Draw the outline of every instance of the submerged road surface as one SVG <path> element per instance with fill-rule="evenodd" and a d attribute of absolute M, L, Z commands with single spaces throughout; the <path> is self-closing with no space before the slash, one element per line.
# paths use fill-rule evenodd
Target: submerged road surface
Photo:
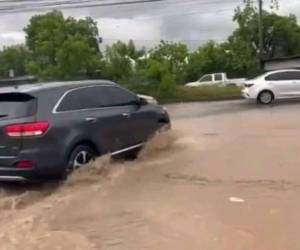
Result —
<path fill-rule="evenodd" d="M 180 104 L 167 106 L 173 119 L 174 131 L 154 139 L 140 158 L 136 162 L 112 163 L 106 158 L 100 159 L 94 167 L 87 168 L 77 173 L 65 184 L 55 187 L 43 187 L 26 191 L 21 188 L 5 188 L 0 195 L 0 249 L 44 249 L 68 249 L 139 250 L 143 249 L 168 250 L 298 250 L 300 246 L 299 234 L 300 222 L 300 102 L 282 103 L 268 107 L 260 106 L 242 101 Z"/>

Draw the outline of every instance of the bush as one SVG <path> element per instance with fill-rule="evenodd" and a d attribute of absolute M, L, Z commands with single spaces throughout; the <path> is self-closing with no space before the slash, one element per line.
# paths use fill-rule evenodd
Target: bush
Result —
<path fill-rule="evenodd" d="M 168 96 L 160 98 L 158 98 L 160 102 L 166 103 L 179 102 L 186 102 L 207 101 L 224 100 L 237 99 L 241 98 L 241 90 L 239 87 L 233 86 L 206 86 L 190 88 L 181 86 L 178 86 L 172 96 Z"/>
<path fill-rule="evenodd" d="M 162 81 L 160 85 L 159 84 L 158 93 L 158 98 L 164 99 L 165 98 L 169 98 L 173 96 L 175 94 L 176 90 L 176 85 L 175 80 L 176 82 L 176 76 L 173 74 L 167 74 L 162 77 Z"/>

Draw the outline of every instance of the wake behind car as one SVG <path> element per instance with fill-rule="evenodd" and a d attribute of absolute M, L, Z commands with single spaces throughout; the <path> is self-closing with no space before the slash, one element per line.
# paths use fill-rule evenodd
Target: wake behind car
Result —
<path fill-rule="evenodd" d="M 244 88 L 242 91 L 243 96 L 247 99 L 257 100 L 260 104 L 269 104 L 278 99 L 300 98 L 300 70 L 292 69 L 287 69 L 285 70 L 281 70 L 268 72 L 257 77 L 251 80 L 246 81 Z"/>
<path fill-rule="evenodd" d="M 12 87 L 0 88 L 0 181 L 19 181 L 36 180 L 61 177 L 66 175 L 69 171 L 87 164 L 96 157 L 105 154 L 119 155 L 125 153 L 136 153 L 152 135 L 162 127 L 171 125 L 167 111 L 161 106 L 149 103 L 144 99 L 110 81 L 98 80 L 89 81 L 44 83 L 29 85 L 23 85 Z"/>

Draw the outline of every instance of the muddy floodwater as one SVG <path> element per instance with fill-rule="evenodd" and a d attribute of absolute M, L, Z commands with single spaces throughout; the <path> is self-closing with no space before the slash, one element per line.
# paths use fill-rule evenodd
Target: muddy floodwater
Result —
<path fill-rule="evenodd" d="M 282 103 L 267 107 L 262 107 L 240 101 L 229 102 L 199 103 L 169 105 L 169 109 L 173 119 L 173 130 L 154 138 L 146 148 L 138 160 L 131 162 L 120 162 L 112 161 L 107 157 L 103 157 L 94 164 L 77 172 L 65 183 L 49 183 L 42 185 L 0 185 L 0 250 L 131 250 L 151 249 L 158 250 L 300 250 L 299 230 L 300 224 L 300 102 Z"/>

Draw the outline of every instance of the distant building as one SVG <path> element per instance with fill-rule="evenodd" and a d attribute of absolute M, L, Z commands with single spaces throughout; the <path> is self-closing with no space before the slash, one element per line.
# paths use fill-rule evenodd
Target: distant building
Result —
<path fill-rule="evenodd" d="M 264 67 L 265 71 L 279 70 L 282 69 L 300 69 L 300 55 L 296 55 L 298 56 L 286 57 L 277 58 L 269 59 L 264 61 Z"/>

